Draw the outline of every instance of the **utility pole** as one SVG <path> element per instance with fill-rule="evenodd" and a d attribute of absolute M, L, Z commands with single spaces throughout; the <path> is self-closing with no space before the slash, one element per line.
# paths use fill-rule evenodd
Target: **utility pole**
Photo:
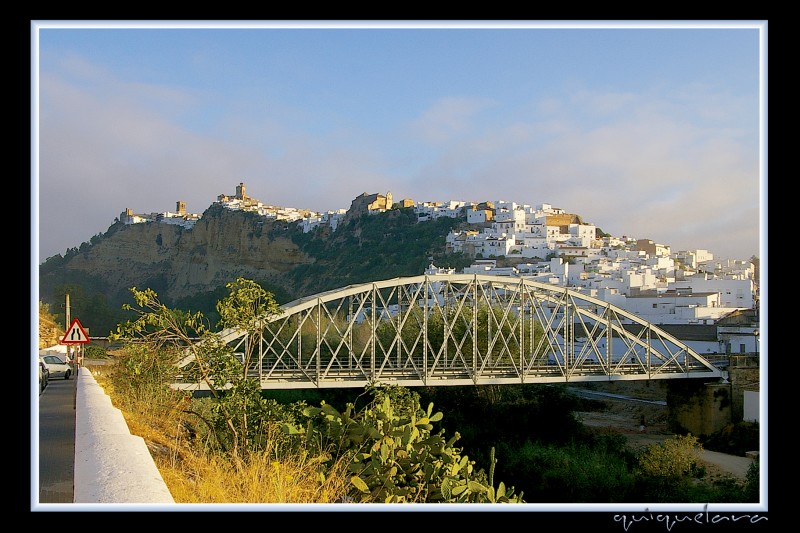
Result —
<path fill-rule="evenodd" d="M 70 320 L 70 300 L 68 292 L 65 297 L 66 298 L 65 307 L 65 333 L 67 328 L 69 328 L 71 323 Z M 72 365 L 71 352 L 70 354 L 71 349 L 71 345 L 67 343 L 66 350 L 67 359 Z"/>

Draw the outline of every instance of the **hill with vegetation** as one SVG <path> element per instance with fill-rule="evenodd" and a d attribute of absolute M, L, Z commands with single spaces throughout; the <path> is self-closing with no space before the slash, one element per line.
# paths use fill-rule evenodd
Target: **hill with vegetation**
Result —
<path fill-rule="evenodd" d="M 166 305 L 186 310 L 201 311 L 212 320 L 217 318 L 215 304 L 226 291 L 225 285 L 240 277 L 254 280 L 273 294 L 279 303 L 348 285 L 398 277 L 420 275 L 431 262 L 443 267 L 464 268 L 471 260 L 459 255 L 448 255 L 445 250 L 445 236 L 462 221 L 450 218 L 419 222 L 413 208 L 394 209 L 381 213 L 353 218 L 333 231 L 325 225 L 305 234 L 299 224 L 273 220 L 250 212 L 230 210 L 214 203 L 191 229 L 171 224 L 154 222 L 128 225 L 117 222 L 79 247 L 47 259 L 39 268 L 40 300 L 55 310 L 57 318 L 64 322 L 63 305 L 66 293 L 70 295 L 71 315 L 79 318 L 91 335 L 104 336 L 129 317 L 122 309 L 123 304 L 132 302 L 130 288 L 153 289 Z"/>

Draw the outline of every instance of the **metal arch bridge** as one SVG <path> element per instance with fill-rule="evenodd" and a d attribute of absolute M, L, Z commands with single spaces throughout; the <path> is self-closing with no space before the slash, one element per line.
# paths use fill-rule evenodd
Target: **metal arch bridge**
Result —
<path fill-rule="evenodd" d="M 263 330 L 252 338 L 238 330 L 224 330 L 218 334 L 242 361 L 246 347 L 252 348 L 248 374 L 260 380 L 262 389 L 341 388 L 372 385 L 433 386 L 539 383 L 692 378 L 726 378 L 725 373 L 676 338 L 621 308 L 569 289 L 518 278 L 467 274 L 439 274 L 393 279 L 353 285 L 296 300 L 282 306 L 282 314 L 266 319 Z M 197 390 L 208 388 L 203 383 L 173 383 L 174 388 Z"/>

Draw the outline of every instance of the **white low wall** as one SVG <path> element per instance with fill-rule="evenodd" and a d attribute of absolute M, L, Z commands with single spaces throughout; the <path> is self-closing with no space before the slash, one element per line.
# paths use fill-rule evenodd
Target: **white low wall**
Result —
<path fill-rule="evenodd" d="M 751 422 L 760 422 L 760 391 L 744 391 L 744 407 L 743 420 Z"/>
<path fill-rule="evenodd" d="M 143 439 L 131 434 L 120 410 L 114 407 L 108 397 L 87 368 L 81 368 L 77 376 L 74 488 L 74 503 L 175 503 Z"/>

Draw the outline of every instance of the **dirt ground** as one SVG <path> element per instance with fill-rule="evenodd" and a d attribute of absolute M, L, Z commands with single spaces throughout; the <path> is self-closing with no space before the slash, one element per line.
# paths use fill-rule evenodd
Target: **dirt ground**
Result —
<path fill-rule="evenodd" d="M 619 399 L 607 395 L 609 394 L 629 396 L 652 402 L 666 402 L 666 387 L 644 387 L 640 384 L 632 384 L 596 385 L 588 387 L 586 392 L 595 394 L 592 398 L 602 401 L 606 405 L 606 409 L 599 411 L 583 411 L 575 413 L 584 424 L 599 431 L 615 431 L 626 436 L 631 447 L 638 450 L 654 443 L 660 443 L 674 435 L 667 428 L 667 405 Z M 748 469 L 753 459 L 749 457 L 741 457 L 707 450 L 703 450 L 701 457 L 709 477 L 733 477 L 744 481 Z M 643 416 L 645 422 L 643 430 L 640 424 Z"/>

